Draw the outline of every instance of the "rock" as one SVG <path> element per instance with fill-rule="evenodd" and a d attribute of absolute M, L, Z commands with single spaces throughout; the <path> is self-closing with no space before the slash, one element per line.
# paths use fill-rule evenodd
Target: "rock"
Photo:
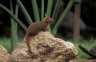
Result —
<path fill-rule="evenodd" d="M 36 36 L 32 37 L 31 36 L 30 42 L 32 54 L 31 55 L 28 51 L 27 45 L 26 47 L 25 38 L 21 43 L 12 53 L 10 57 L 10 61 L 19 61 L 23 62 L 23 61 L 38 62 L 64 62 L 74 58 L 76 58 L 77 54 L 77 52 L 74 46 L 71 42 L 65 42 L 65 41 L 58 38 L 56 38 L 51 34 L 48 32 L 39 32 Z"/>
<path fill-rule="evenodd" d="M 1 45 L 0 46 L 0 62 L 8 62 L 10 54 L 9 56 L 9 54 L 5 48 Z"/>

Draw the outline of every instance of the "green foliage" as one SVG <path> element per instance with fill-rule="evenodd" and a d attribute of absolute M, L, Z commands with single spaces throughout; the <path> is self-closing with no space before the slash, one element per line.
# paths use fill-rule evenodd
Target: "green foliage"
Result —
<path fill-rule="evenodd" d="M 60 4 L 62 4 L 62 0 L 57 0 L 56 3 L 52 16 L 52 18 L 56 20 L 57 18 L 60 7 Z"/>
<path fill-rule="evenodd" d="M 90 49 L 92 46 L 94 42 L 91 40 L 81 40 L 80 43 L 77 44 L 76 42 L 75 47 L 76 47 L 78 52 L 78 56 L 82 59 L 85 59 L 89 57 L 88 55 L 81 50 L 80 49 L 78 46 L 78 44 L 80 44 L 86 48 L 86 49 Z"/>
<path fill-rule="evenodd" d="M 49 16 L 51 16 L 52 8 L 53 0 L 48 0 L 47 7 L 46 15 Z M 51 29 L 49 25 L 48 28 L 48 29 L 51 34 Z"/>
<path fill-rule="evenodd" d="M 11 42 L 10 44 L 10 39 L 4 38 L 2 39 L 0 39 L 0 44 L 2 44 L 8 51 L 9 52 L 10 52 Z"/>
<path fill-rule="evenodd" d="M 11 42 L 10 44 L 11 39 L 7 38 L 4 38 L 0 39 L 0 44 L 1 44 L 6 48 L 9 53 L 13 52 L 12 51 L 10 48 L 11 46 Z M 17 46 L 21 43 L 18 41 L 21 41 L 19 38 L 16 42 L 16 46 Z"/>
<path fill-rule="evenodd" d="M 32 4 L 33 11 L 36 23 L 37 22 L 39 22 L 40 21 L 39 12 L 36 0 L 31 0 Z"/>
<path fill-rule="evenodd" d="M 11 21 L 11 50 L 13 50 L 15 46 L 15 36 L 13 35 L 15 35 L 14 31 L 15 27 L 14 23 L 16 22 L 11 18 L 10 17 Z M 11 11 L 13 14 L 13 11 L 12 0 L 10 0 L 10 3 Z"/>
<path fill-rule="evenodd" d="M 42 0 L 41 3 L 41 21 L 44 17 L 44 0 Z"/>
<path fill-rule="evenodd" d="M 12 50 L 16 47 L 17 35 L 17 25 L 16 21 L 13 21 L 15 20 L 11 17 L 10 16 L 11 22 L 11 50 Z M 15 14 L 16 18 L 18 15 L 18 5 L 16 3 Z M 10 0 L 10 2 L 11 12 L 14 13 L 12 4 L 12 0 Z"/>
<path fill-rule="evenodd" d="M 47 11 L 46 12 L 47 16 L 51 16 L 52 8 L 53 0 L 48 0 Z"/>
<path fill-rule="evenodd" d="M 15 41 L 17 41 L 18 37 L 17 33 L 18 29 L 18 25 L 15 21 L 14 26 L 15 26 L 14 29 L 15 27 L 14 33 Z M 19 8 L 17 4 L 16 5 L 15 12 L 15 16 L 18 16 L 18 9 L 19 11 L 18 7 Z"/>

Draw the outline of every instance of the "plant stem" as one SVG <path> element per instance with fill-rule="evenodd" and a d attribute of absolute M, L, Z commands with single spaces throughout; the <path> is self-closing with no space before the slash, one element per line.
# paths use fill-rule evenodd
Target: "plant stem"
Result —
<path fill-rule="evenodd" d="M 52 6 L 53 0 L 48 0 L 47 9 L 47 10 L 46 12 L 47 16 L 51 16 L 52 8 Z M 49 25 L 48 28 L 48 30 L 51 34 L 51 29 Z"/>
<path fill-rule="evenodd" d="M 17 36 L 18 27 L 17 22 L 13 21 L 15 22 L 14 25 L 15 30 L 14 31 L 15 41 L 17 41 L 18 35 Z M 16 16 L 18 16 L 18 5 L 16 3 L 15 15 Z"/>
<path fill-rule="evenodd" d="M 52 16 L 52 17 L 55 21 L 57 18 L 60 7 L 60 5 L 62 1 L 63 0 L 57 0 L 56 3 Z"/>
<path fill-rule="evenodd" d="M 22 11 L 29 25 L 32 23 L 32 20 L 30 16 L 24 6 L 21 2 L 20 0 L 16 0 L 16 1 L 18 5 Z"/>
<path fill-rule="evenodd" d="M 22 20 L 17 19 L 19 18 L 15 16 L 9 9 L 4 6 L 5 5 L 0 4 L 0 7 L 8 13 L 8 14 L 20 25 L 26 32 L 27 28 L 21 21 Z"/>
<path fill-rule="evenodd" d="M 70 0 L 67 6 L 60 17 L 56 23 L 56 24 L 53 29 L 52 32 L 53 35 L 55 35 L 59 26 L 62 22 L 66 16 L 67 14 L 70 10 L 75 0 Z"/>
<path fill-rule="evenodd" d="M 10 17 L 11 21 L 11 52 L 15 47 L 15 43 L 16 45 L 15 41 L 15 37 L 14 34 L 15 36 L 14 32 L 15 28 L 13 27 L 15 27 L 14 23 L 15 23 L 12 17 Z M 13 14 L 13 11 L 12 0 L 10 0 L 10 3 L 11 11 Z"/>
<path fill-rule="evenodd" d="M 52 6 L 53 0 L 48 0 L 47 9 L 47 13 L 46 11 L 47 16 L 51 16 L 52 8 Z"/>
<path fill-rule="evenodd" d="M 44 0 L 42 0 L 41 3 L 41 21 L 44 17 Z"/>
<path fill-rule="evenodd" d="M 36 22 L 40 22 L 40 20 L 38 8 L 36 0 L 31 0 L 33 11 L 35 19 Z"/>

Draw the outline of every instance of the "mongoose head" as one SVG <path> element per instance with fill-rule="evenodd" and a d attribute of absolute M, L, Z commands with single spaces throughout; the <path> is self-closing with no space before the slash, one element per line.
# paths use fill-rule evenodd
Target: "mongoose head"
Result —
<path fill-rule="evenodd" d="M 42 20 L 48 25 L 54 22 L 54 19 L 49 17 L 46 17 Z"/>

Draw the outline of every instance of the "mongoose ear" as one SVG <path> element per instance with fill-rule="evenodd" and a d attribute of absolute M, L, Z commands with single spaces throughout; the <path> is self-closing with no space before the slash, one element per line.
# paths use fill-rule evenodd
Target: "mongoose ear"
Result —
<path fill-rule="evenodd" d="M 42 20 L 42 21 L 46 21 L 48 18 L 47 14 L 45 12 L 45 16 Z"/>
<path fill-rule="evenodd" d="M 45 18 L 41 21 L 45 21 L 49 18 L 47 17 L 43 17 Z"/>

